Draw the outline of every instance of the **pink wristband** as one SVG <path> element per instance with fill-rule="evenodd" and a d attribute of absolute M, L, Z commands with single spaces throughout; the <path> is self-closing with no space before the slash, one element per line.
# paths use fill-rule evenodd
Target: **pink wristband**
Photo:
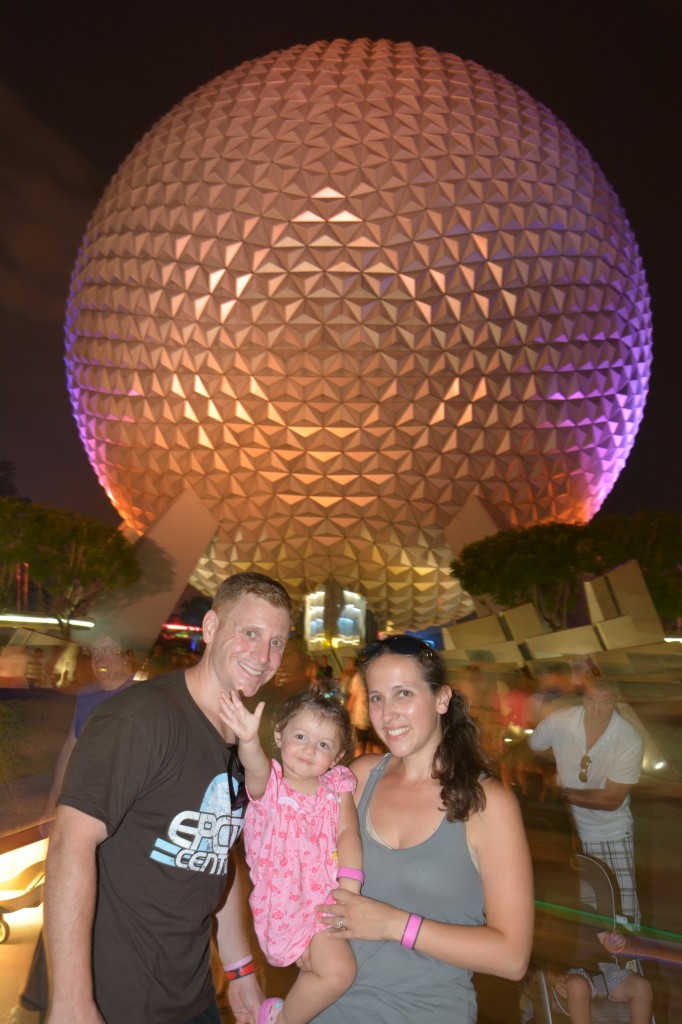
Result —
<path fill-rule="evenodd" d="M 401 939 L 401 946 L 408 949 L 413 949 L 417 939 L 423 921 L 422 917 L 416 914 L 410 914 Z"/>
<path fill-rule="evenodd" d="M 345 877 L 357 881 L 362 885 L 365 880 L 365 875 L 363 871 L 357 869 L 341 867 L 337 869 L 337 879 Z"/>
<path fill-rule="evenodd" d="M 238 961 L 228 965 L 223 965 L 224 972 L 236 971 L 237 970 L 244 967 L 253 961 L 253 957 L 250 953 L 249 955 Z"/>

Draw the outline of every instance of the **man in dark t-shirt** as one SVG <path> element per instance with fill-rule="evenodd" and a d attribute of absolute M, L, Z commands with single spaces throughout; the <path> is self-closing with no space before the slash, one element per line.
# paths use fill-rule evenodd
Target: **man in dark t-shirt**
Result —
<path fill-rule="evenodd" d="M 225 893 L 229 852 L 241 831 L 245 800 L 243 774 L 233 737 L 219 719 L 219 694 L 235 689 L 250 697 L 277 672 L 289 632 L 291 609 L 287 592 L 272 579 L 257 573 L 240 573 L 225 580 L 203 622 L 205 653 L 198 665 L 137 684 L 93 713 L 76 745 L 65 777 L 48 856 L 44 923 L 54 986 L 48 1024 L 209 1024 L 220 1021 L 209 971 L 210 945 L 213 917 Z M 243 925 L 241 894 L 235 881 L 217 915 L 217 943 L 222 962 L 233 964 L 248 959 L 248 942 Z M 263 997 L 253 973 L 230 985 L 230 1000 L 237 1019 L 255 1018 Z"/>
<path fill-rule="evenodd" d="M 91 647 L 91 665 L 95 681 L 79 691 L 76 696 L 76 707 L 71 729 L 57 759 L 53 780 L 47 799 L 40 828 L 43 835 L 48 834 L 70 756 L 90 714 L 98 707 L 135 682 L 124 639 L 116 629 L 105 626 L 93 639 Z M 27 979 L 19 998 L 19 1004 L 11 1010 L 6 1021 L 18 1024 L 40 1024 L 45 1018 L 49 1000 L 49 983 L 42 931 L 37 941 Z"/>

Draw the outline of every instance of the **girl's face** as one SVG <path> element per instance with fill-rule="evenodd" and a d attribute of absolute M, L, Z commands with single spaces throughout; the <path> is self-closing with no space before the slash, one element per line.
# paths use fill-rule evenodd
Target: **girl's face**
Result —
<path fill-rule="evenodd" d="M 444 686 L 435 695 L 423 678 L 421 668 L 416 659 L 400 655 L 388 654 L 377 657 L 368 667 L 366 673 L 370 716 L 372 724 L 379 737 L 393 754 L 400 757 L 426 749 L 434 753 L 442 737 L 441 716 L 447 709 L 451 695 L 450 687 Z"/>
<path fill-rule="evenodd" d="M 303 708 L 288 721 L 281 732 L 275 732 L 275 741 L 281 752 L 284 778 L 296 788 L 300 788 L 302 792 L 314 792 L 318 778 L 335 765 L 340 753 L 341 745 L 338 729 L 334 721 L 322 716 L 312 709 Z"/>

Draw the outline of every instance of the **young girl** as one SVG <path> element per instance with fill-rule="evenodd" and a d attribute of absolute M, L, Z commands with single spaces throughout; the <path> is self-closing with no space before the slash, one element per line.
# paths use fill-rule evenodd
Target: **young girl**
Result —
<path fill-rule="evenodd" d="M 254 886 L 250 901 L 257 938 L 270 964 L 283 967 L 294 963 L 305 950 L 310 969 L 301 974 L 284 1001 L 266 998 L 260 1009 L 257 1024 L 305 1024 L 336 1000 L 354 982 L 355 959 L 348 943 L 330 935 L 327 922 L 318 920 L 316 909 L 337 886 L 359 894 L 364 879 L 357 816 L 352 798 L 357 782 L 350 771 L 338 763 L 353 752 L 352 726 L 340 702 L 317 689 L 295 695 L 276 710 L 274 739 L 281 751 L 282 765 L 267 758 L 257 736 L 264 705 L 261 701 L 252 715 L 235 692 L 221 694 L 221 718 L 237 736 L 250 799 L 244 829 L 246 856 Z M 333 927 L 338 931 L 343 927 L 337 919 Z"/>

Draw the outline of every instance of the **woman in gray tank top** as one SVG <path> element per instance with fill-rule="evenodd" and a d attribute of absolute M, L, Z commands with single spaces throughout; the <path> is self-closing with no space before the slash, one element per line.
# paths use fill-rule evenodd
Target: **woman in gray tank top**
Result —
<path fill-rule="evenodd" d="M 367 684 L 372 725 L 390 752 L 386 756 L 366 755 L 352 764 L 359 781 L 357 796 L 366 880 L 361 895 L 335 889 L 334 904 L 318 908 L 321 915 L 330 918 L 330 928 L 351 941 L 358 963 L 357 981 L 336 1003 L 315 1019 L 315 1024 L 345 1024 L 354 1020 L 385 1024 L 471 1024 L 476 1021 L 476 1000 L 471 978 L 473 971 L 519 981 L 526 972 L 531 947 L 533 920 L 533 888 L 529 854 L 516 798 L 499 783 L 496 770 L 481 748 L 476 727 L 459 692 L 449 689 L 440 657 L 427 645 L 413 636 L 394 636 L 367 645 L 360 658 L 361 670 Z"/>

